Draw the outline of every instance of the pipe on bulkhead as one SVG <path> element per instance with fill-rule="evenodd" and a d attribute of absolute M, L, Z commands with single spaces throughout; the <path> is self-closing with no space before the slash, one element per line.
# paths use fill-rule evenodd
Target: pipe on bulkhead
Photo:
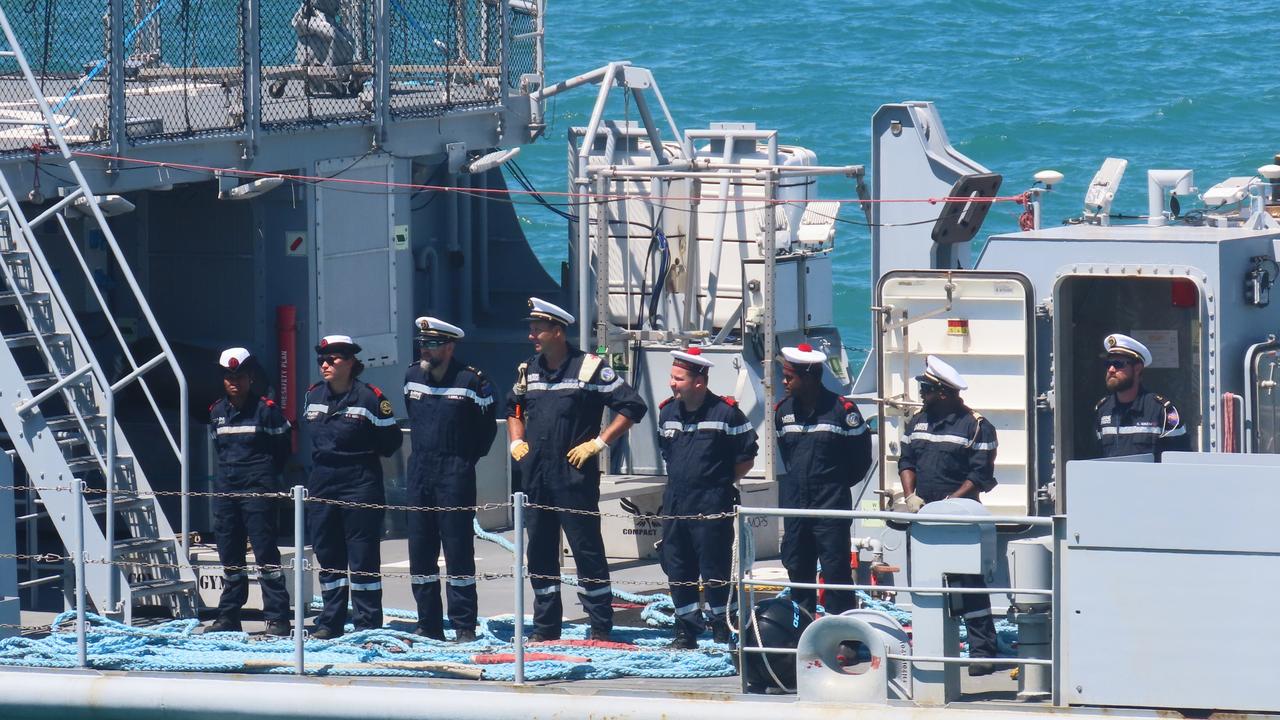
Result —
<path fill-rule="evenodd" d="M 489 284 L 489 254 L 491 239 L 489 235 L 489 217 L 490 207 L 488 191 L 490 187 L 488 179 L 491 170 L 475 177 L 472 185 L 481 191 L 475 202 L 477 208 L 473 248 L 476 272 L 476 299 L 480 312 L 489 316 L 492 312 Z"/>
<path fill-rule="evenodd" d="M 456 215 L 458 222 L 457 233 L 457 243 L 461 253 L 458 294 L 460 302 L 459 315 L 461 322 L 468 325 L 472 323 L 474 314 L 473 252 L 472 219 L 473 210 L 470 192 L 472 180 L 470 175 L 458 175 L 457 180 L 458 191 L 454 193 L 460 206 Z"/>

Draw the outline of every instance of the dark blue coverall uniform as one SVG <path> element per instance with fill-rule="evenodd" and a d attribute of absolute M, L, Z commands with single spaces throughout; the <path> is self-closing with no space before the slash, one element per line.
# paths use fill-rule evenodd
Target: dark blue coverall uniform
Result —
<path fill-rule="evenodd" d="M 314 499 L 382 504 L 386 501 L 380 457 L 394 454 L 403 441 L 390 401 L 375 387 L 355 379 L 346 393 L 333 393 L 326 382 L 317 383 L 307 390 L 304 419 L 311 436 L 313 465 L 308 482 L 308 495 Z M 319 576 L 324 606 L 314 625 L 341 633 L 346 621 L 348 596 L 353 609 L 352 622 L 358 631 L 382 626 L 382 585 L 380 577 L 380 544 L 385 510 L 337 505 L 314 501 L 307 504 L 307 524 L 313 550 L 321 570 Z"/>
<path fill-rule="evenodd" d="M 662 506 L 663 516 L 729 513 L 739 502 L 734 466 L 754 458 L 758 449 L 755 430 L 733 400 L 708 392 L 701 406 L 690 412 L 680 402 L 670 398 L 659 407 L 659 444 L 668 475 Z M 713 617 L 720 621 L 730 609 L 730 578 L 734 524 L 732 516 L 710 520 L 688 519 L 663 519 L 662 566 L 672 584 L 671 593 L 679 632 L 694 638 L 705 629 L 697 582 L 701 579 Z"/>
<path fill-rule="evenodd" d="M 410 504 L 419 507 L 471 507 L 477 503 L 475 463 L 488 452 L 496 433 L 496 404 L 492 385 L 479 370 L 452 359 L 439 382 L 416 361 L 406 372 L 404 391 L 411 432 L 412 453 L 409 459 L 408 491 Z M 449 578 L 447 591 L 449 619 L 455 629 L 474 630 L 477 616 L 473 521 L 475 510 L 410 511 L 408 519 L 409 546 L 412 588 L 418 609 L 419 625 L 432 636 L 443 636 L 438 560 L 442 544 Z"/>
<path fill-rule="evenodd" d="M 263 596 L 264 616 L 268 621 L 289 622 L 289 598 L 280 564 L 276 516 L 279 500 L 265 497 L 213 497 L 214 531 L 220 561 L 224 567 L 224 583 L 217 614 L 224 623 L 237 624 L 250 589 L 246 565 L 247 541 L 252 542 Z M 250 396 L 239 410 L 224 396 L 210 407 L 210 424 L 218 458 L 218 469 L 214 490 L 221 493 L 279 493 L 278 477 L 290 452 L 290 425 L 272 400 Z"/>
<path fill-rule="evenodd" d="M 640 396 L 604 362 L 584 380 L 583 363 L 589 356 L 571 346 L 566 360 L 556 370 L 549 370 L 539 353 L 524 363 L 524 388 L 519 381 L 507 397 L 507 416 L 523 419 L 529 452 L 518 464 L 528 502 L 540 505 L 599 512 L 599 456 L 590 458 L 580 471 L 567 461 L 568 450 L 598 435 L 605 407 L 638 422 L 648 410 Z M 534 631 L 546 638 L 560 638 L 563 608 L 560 593 L 559 535 L 562 525 L 581 581 L 579 595 L 594 631 L 611 631 L 613 614 L 609 571 L 604 549 L 599 516 L 531 508 L 526 512 L 528 570 L 531 580 L 534 596 Z"/>
<path fill-rule="evenodd" d="M 1152 453 L 1158 463 L 1164 450 L 1189 450 L 1189 437 L 1178 411 L 1170 400 L 1140 387 L 1135 401 L 1126 404 L 1118 402 L 1114 393 L 1108 394 L 1095 406 L 1095 431 L 1101 450 L 1102 457 L 1116 457 Z"/>
<path fill-rule="evenodd" d="M 793 395 L 785 397 L 775 408 L 775 425 L 779 449 L 786 471 L 779 483 L 779 505 L 784 508 L 852 510 L 851 488 L 863 479 L 871 464 L 871 438 L 864 420 L 852 402 L 823 387 L 809 413 L 802 413 Z M 824 581 L 831 584 L 852 584 L 850 532 L 852 520 L 806 518 L 785 518 L 781 549 L 782 560 L 792 582 L 815 583 L 816 565 L 820 561 Z M 856 606 L 853 592 L 829 590 L 825 595 L 825 609 L 830 614 L 839 614 Z M 792 588 L 792 598 L 812 614 L 816 611 L 816 590 Z"/>
<path fill-rule="evenodd" d="M 918 413 L 908 421 L 898 466 L 899 471 L 912 470 L 916 471 L 916 494 L 927 503 L 947 498 L 967 480 L 971 480 L 976 490 L 968 497 L 976 501 L 979 494 L 995 487 L 994 468 L 997 446 L 996 431 L 989 421 L 967 407 L 961 407 L 957 412 L 941 414 Z M 996 657 L 996 637 L 989 594 L 965 594 L 961 596 L 963 616 L 967 627 L 970 657 Z M 981 575 L 958 574 L 950 578 L 955 587 L 982 588 L 985 584 Z"/>

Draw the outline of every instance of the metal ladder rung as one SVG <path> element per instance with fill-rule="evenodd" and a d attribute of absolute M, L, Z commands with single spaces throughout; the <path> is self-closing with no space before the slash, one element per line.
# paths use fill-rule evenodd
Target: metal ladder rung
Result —
<path fill-rule="evenodd" d="M 162 595 L 180 593 L 196 587 L 196 582 L 192 580 L 164 579 L 140 581 L 131 585 L 130 590 L 133 597 L 150 597 Z"/>
<path fill-rule="evenodd" d="M 171 550 L 175 547 L 173 539 L 141 537 L 117 541 L 114 546 L 117 555 L 135 555 L 158 551 Z"/>
<path fill-rule="evenodd" d="M 11 334 L 3 337 L 10 348 L 38 347 L 39 343 L 37 338 L 37 334 L 33 332 L 26 332 L 22 333 Z M 63 333 L 49 333 L 43 334 L 47 343 L 51 345 L 63 345 L 68 344 L 71 340 L 71 335 Z"/>
<path fill-rule="evenodd" d="M 101 470 L 101 466 L 96 458 L 92 456 L 73 458 L 68 460 L 67 464 L 72 473 L 76 474 L 87 471 Z M 132 465 L 133 458 L 126 456 L 120 456 L 116 458 L 116 469 L 129 469 Z"/>
<path fill-rule="evenodd" d="M 13 306 L 18 304 L 18 300 L 20 296 L 24 298 L 29 305 L 43 305 L 49 303 L 49 296 L 47 293 L 31 292 L 26 292 L 16 293 L 11 290 L 0 291 L 0 306 Z"/>
<path fill-rule="evenodd" d="M 76 416 L 72 415 L 46 417 L 46 427 L 50 430 L 56 432 L 64 432 L 80 431 L 80 426 Z M 96 429 L 105 427 L 105 417 L 100 415 L 91 415 L 84 418 L 85 424 L 91 429 Z"/>
<path fill-rule="evenodd" d="M 57 382 L 59 379 L 54 373 L 45 373 L 43 374 L 27 376 L 28 387 L 33 391 L 37 391 L 45 389 Z M 92 375 L 86 374 L 70 382 L 69 381 L 68 386 L 79 384 L 92 380 Z"/>
<path fill-rule="evenodd" d="M 145 510 L 151 508 L 152 504 L 150 498 L 134 497 L 122 497 L 115 499 L 114 507 L 117 512 L 126 511 Z M 90 511 L 94 514 L 100 514 L 106 512 L 106 497 L 90 501 L 86 503 Z"/>

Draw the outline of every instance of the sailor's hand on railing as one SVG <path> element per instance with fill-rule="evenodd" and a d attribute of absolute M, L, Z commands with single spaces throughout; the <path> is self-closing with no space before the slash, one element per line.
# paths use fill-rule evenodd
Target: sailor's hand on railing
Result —
<path fill-rule="evenodd" d="M 509 449 L 512 459 L 518 462 L 524 458 L 528 454 L 530 447 L 526 441 L 522 440 L 515 440 L 510 443 Z"/>
<path fill-rule="evenodd" d="M 904 502 L 906 506 L 907 512 L 914 513 L 918 513 L 921 508 L 926 504 L 924 500 L 914 493 L 905 498 Z"/>
<path fill-rule="evenodd" d="M 606 446 L 605 442 L 597 437 L 580 444 L 570 450 L 567 456 L 568 461 L 577 469 L 581 469 L 589 459 L 600 453 Z"/>

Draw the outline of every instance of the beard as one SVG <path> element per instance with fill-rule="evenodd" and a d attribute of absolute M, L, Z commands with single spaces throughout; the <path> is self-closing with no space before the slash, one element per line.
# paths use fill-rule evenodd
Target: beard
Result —
<path fill-rule="evenodd" d="M 1133 387 L 1135 379 L 1131 376 L 1121 377 L 1112 376 L 1107 378 L 1105 382 L 1107 390 L 1113 393 L 1125 391 Z"/>

